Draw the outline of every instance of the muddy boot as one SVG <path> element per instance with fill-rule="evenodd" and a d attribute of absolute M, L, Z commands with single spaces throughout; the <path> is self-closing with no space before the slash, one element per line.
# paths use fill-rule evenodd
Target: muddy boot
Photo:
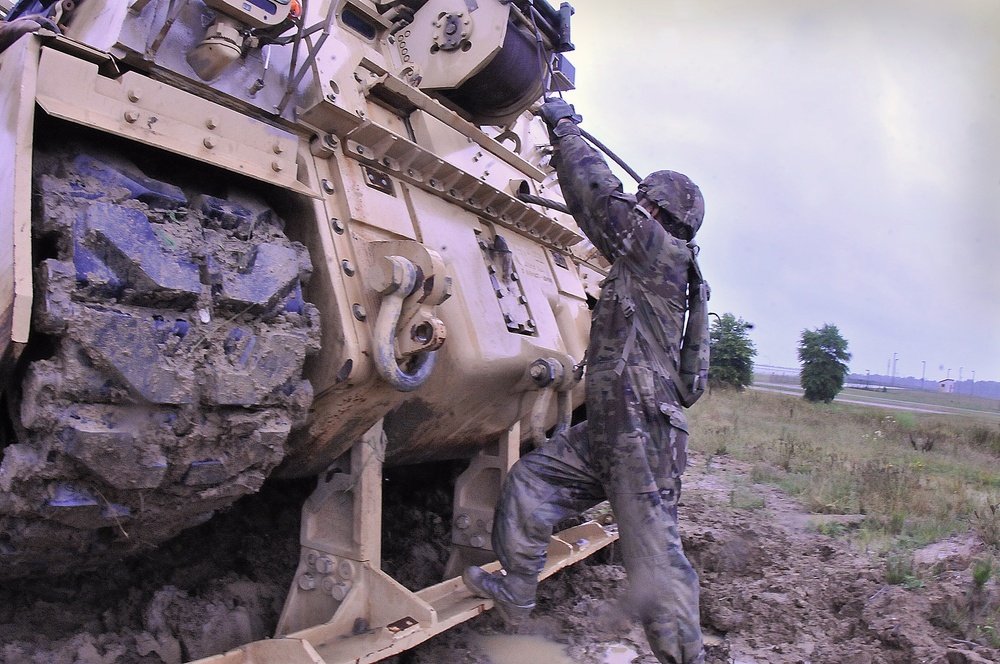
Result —
<path fill-rule="evenodd" d="M 504 575 L 501 571 L 491 574 L 476 566 L 471 566 L 466 569 L 462 576 L 465 585 L 478 597 L 492 599 L 501 616 L 509 625 L 515 625 L 528 616 L 535 607 L 534 596 L 534 589 L 537 584 L 536 579 L 522 579 L 515 575 Z"/>

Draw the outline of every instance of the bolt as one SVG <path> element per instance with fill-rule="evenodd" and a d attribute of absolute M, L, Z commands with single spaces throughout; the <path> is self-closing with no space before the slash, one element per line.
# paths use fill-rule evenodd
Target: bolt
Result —
<path fill-rule="evenodd" d="M 314 575 L 307 573 L 300 576 L 298 582 L 299 588 L 305 591 L 310 591 L 316 589 L 317 582 Z"/>
<path fill-rule="evenodd" d="M 128 91 L 127 96 L 128 100 L 134 103 L 139 101 L 142 96 L 141 90 L 137 89 L 132 89 Z"/>
<path fill-rule="evenodd" d="M 335 188 L 332 182 L 327 179 L 323 179 L 321 183 L 322 188 L 325 193 L 329 195 L 335 193 Z"/>
<path fill-rule="evenodd" d="M 541 362 L 537 362 L 531 366 L 529 372 L 532 379 L 536 380 L 540 380 L 544 378 L 548 375 L 548 371 L 545 365 Z"/>
<path fill-rule="evenodd" d="M 125 120 L 129 123 L 133 123 L 137 122 L 140 116 L 139 112 L 132 110 L 130 110 L 125 112 L 124 116 Z"/>
<path fill-rule="evenodd" d="M 206 137 L 203 141 L 204 146 L 209 149 L 213 149 L 216 145 L 216 139 L 213 137 Z"/>
<path fill-rule="evenodd" d="M 339 219 L 333 218 L 331 221 L 331 225 L 334 231 L 338 234 L 343 234 L 345 230 L 343 223 Z"/>
<path fill-rule="evenodd" d="M 518 297 L 518 302 L 523 305 L 527 304 L 527 300 L 526 296 L 522 296 L 524 295 Z"/>
<path fill-rule="evenodd" d="M 273 171 L 277 172 L 281 172 L 283 169 L 283 167 L 281 163 L 277 161 L 273 161 L 271 165 Z"/>
<path fill-rule="evenodd" d="M 355 268 L 349 259 L 343 259 L 342 262 L 342 268 L 345 274 L 350 277 L 354 276 L 355 272 Z"/>
<path fill-rule="evenodd" d="M 484 547 L 485 543 L 485 539 L 483 535 L 478 534 L 470 538 L 470 545 L 476 548 L 480 548 Z"/>
<path fill-rule="evenodd" d="M 340 577 L 345 580 L 351 580 L 355 574 L 354 564 L 350 561 L 345 559 L 346 560 L 341 560 L 337 570 Z"/>
<path fill-rule="evenodd" d="M 332 93 L 328 93 L 326 97 L 328 101 L 333 102 L 337 101 L 336 100 L 336 94 Z"/>
<path fill-rule="evenodd" d="M 362 154 L 363 155 L 365 151 L 363 146 L 358 146 L 356 150 L 358 154 Z"/>
<path fill-rule="evenodd" d="M 272 149 L 275 154 L 282 154 L 284 150 L 280 143 L 275 143 Z"/>
<path fill-rule="evenodd" d="M 468 515 L 463 514 L 458 516 L 455 523 L 456 527 L 461 530 L 467 529 L 470 525 L 471 521 Z"/>
<path fill-rule="evenodd" d="M 355 317 L 358 321 L 365 321 L 367 317 L 367 313 L 364 307 L 360 304 L 354 304 L 352 309 Z"/>
<path fill-rule="evenodd" d="M 323 141 L 326 146 L 330 148 L 335 149 L 338 145 L 336 137 L 332 134 L 325 134 L 323 137 Z"/>
<path fill-rule="evenodd" d="M 351 585 L 347 583 L 336 583 L 331 590 L 330 594 L 335 601 L 342 602 L 351 590 Z"/>
<path fill-rule="evenodd" d="M 334 568 L 334 563 L 328 556 L 320 556 L 316 562 L 316 568 L 319 573 L 325 575 L 331 573 Z"/>
<path fill-rule="evenodd" d="M 218 125 L 218 121 L 215 117 L 210 117 L 206 119 L 206 127 L 211 130 L 214 130 Z"/>

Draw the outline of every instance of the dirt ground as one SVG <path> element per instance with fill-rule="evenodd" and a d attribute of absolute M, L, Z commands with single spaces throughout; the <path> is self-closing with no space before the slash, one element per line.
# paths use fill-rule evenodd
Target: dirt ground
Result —
<path fill-rule="evenodd" d="M 695 457 L 686 477 L 680 512 L 684 548 L 701 576 L 702 616 L 711 662 L 794 664 L 975 663 L 1000 661 L 1000 651 L 974 643 L 973 635 L 958 631 L 959 617 L 973 617 L 997 610 L 1000 592 L 994 579 L 977 589 L 970 569 L 982 546 L 967 535 L 918 551 L 910 583 L 887 585 L 885 561 L 852 549 L 844 540 L 817 533 L 816 520 L 774 487 L 748 484 L 749 467 L 724 457 Z M 20 582 L 0 586 L 0 663 L 173 664 L 214 654 L 251 640 L 266 638 L 273 630 L 298 559 L 299 506 L 311 488 L 309 482 L 274 483 L 204 525 L 187 532 L 154 553 L 98 573 Z M 541 585 L 537 611 L 515 631 L 559 644 L 569 661 L 655 663 L 626 601 L 627 580 L 612 548 L 593 559 L 563 571 Z M 452 472 L 424 468 L 389 472 L 385 485 L 385 521 L 393 524 L 384 541 L 385 569 L 406 585 L 419 588 L 436 582 L 448 553 Z M 485 664 L 492 661 L 487 650 L 491 636 L 511 633 L 490 611 L 392 660 L 396 664 Z M 858 519 L 841 518 L 842 528 L 850 528 Z"/>

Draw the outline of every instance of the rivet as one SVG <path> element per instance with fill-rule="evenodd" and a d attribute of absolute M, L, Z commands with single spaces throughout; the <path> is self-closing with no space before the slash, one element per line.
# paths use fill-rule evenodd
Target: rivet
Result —
<path fill-rule="evenodd" d="M 335 188 L 332 182 L 327 179 L 323 179 L 321 184 L 323 191 L 327 194 L 332 194 L 335 192 Z"/>
<path fill-rule="evenodd" d="M 334 563 L 328 556 L 320 556 L 316 562 L 316 568 L 319 573 L 324 575 L 329 574 L 334 570 Z"/>
<path fill-rule="evenodd" d="M 356 150 L 358 154 L 364 154 L 364 147 L 362 146 L 358 146 Z"/>
<path fill-rule="evenodd" d="M 336 583 L 331 590 L 330 594 L 333 599 L 338 602 L 343 602 L 351 588 L 351 585 L 347 583 Z"/>
<path fill-rule="evenodd" d="M 142 96 L 141 90 L 137 89 L 132 89 L 128 91 L 127 96 L 128 100 L 134 103 L 140 100 Z"/>
<path fill-rule="evenodd" d="M 354 276 L 355 272 L 354 266 L 347 258 L 342 261 L 342 268 L 344 272 L 347 276 Z"/>
<path fill-rule="evenodd" d="M 354 304 L 352 309 L 355 317 L 358 321 L 365 321 L 367 317 L 367 313 L 364 307 L 360 304 Z"/>
<path fill-rule="evenodd" d="M 138 112 L 133 110 L 129 110 L 124 113 L 124 119 L 129 123 L 133 123 L 137 122 L 140 116 Z"/>
<path fill-rule="evenodd" d="M 281 163 L 277 161 L 273 161 L 271 165 L 273 171 L 278 172 L 282 171 L 283 167 Z"/>
<path fill-rule="evenodd" d="M 337 218 L 333 218 L 331 221 L 331 225 L 334 231 L 338 234 L 343 234 L 345 230 L 343 223 Z"/>
<path fill-rule="evenodd" d="M 203 139 L 203 144 L 207 149 L 212 149 L 216 146 L 216 142 L 215 138 L 211 137 L 207 137 Z"/>
<path fill-rule="evenodd" d="M 479 548 L 483 547 L 485 544 L 485 538 L 481 535 L 476 535 L 470 538 L 470 544 L 472 547 Z"/>
<path fill-rule="evenodd" d="M 218 121 L 215 117 L 210 117 L 206 119 L 206 127 L 211 130 L 218 127 Z"/>
<path fill-rule="evenodd" d="M 273 147 L 273 152 L 276 154 L 282 154 L 284 150 L 280 143 L 275 143 Z"/>
<path fill-rule="evenodd" d="M 307 573 L 300 576 L 299 579 L 298 584 L 301 589 L 306 591 L 315 589 L 317 584 L 315 576 Z"/>

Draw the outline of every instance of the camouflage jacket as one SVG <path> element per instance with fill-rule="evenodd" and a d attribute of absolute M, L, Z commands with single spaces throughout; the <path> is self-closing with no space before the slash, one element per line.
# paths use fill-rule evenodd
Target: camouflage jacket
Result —
<path fill-rule="evenodd" d="M 621 377 L 625 366 L 643 366 L 654 370 L 667 385 L 672 404 L 670 421 L 686 431 L 686 419 L 677 404 L 676 392 L 665 365 L 678 366 L 687 301 L 688 274 L 694 255 L 686 242 L 670 234 L 627 194 L 600 154 L 580 137 L 576 126 L 563 124 L 558 128 L 559 152 L 556 162 L 560 187 L 570 209 L 582 230 L 612 266 L 593 314 L 587 363 L 589 373 L 613 370 Z"/>

